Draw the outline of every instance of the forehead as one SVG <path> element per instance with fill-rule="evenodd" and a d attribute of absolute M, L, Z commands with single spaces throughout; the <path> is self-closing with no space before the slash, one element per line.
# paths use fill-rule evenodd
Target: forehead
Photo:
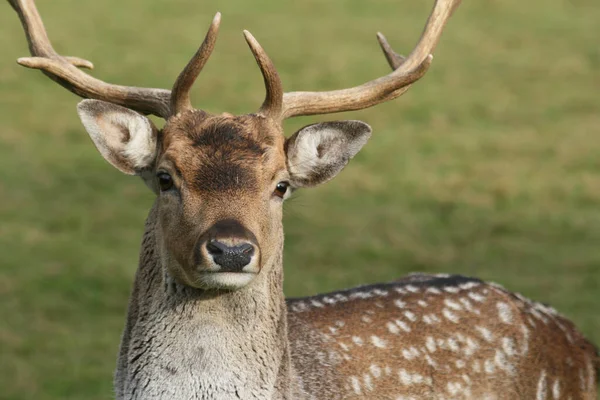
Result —
<path fill-rule="evenodd" d="M 208 116 L 204 112 L 196 111 L 175 118 L 165 126 L 161 145 L 162 161 L 172 164 L 190 187 L 199 191 L 218 192 L 232 190 L 257 190 L 263 181 L 272 179 L 275 174 L 285 166 L 283 151 L 284 138 L 280 128 L 271 121 L 257 115 L 235 116 L 228 115 Z"/>

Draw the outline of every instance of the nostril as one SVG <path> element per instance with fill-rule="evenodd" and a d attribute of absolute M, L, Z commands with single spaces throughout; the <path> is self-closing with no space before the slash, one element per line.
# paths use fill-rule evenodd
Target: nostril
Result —
<path fill-rule="evenodd" d="M 215 240 L 211 240 L 206 244 L 206 248 L 210 255 L 217 255 L 222 254 L 227 246 L 222 243 Z"/>
<path fill-rule="evenodd" d="M 253 245 L 249 243 L 247 243 L 240 246 L 240 251 L 246 255 L 251 256 L 254 254 L 255 249 Z"/>

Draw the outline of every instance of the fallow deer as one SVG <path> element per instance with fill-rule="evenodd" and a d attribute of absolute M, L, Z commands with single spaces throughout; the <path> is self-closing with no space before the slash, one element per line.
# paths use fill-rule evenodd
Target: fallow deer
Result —
<path fill-rule="evenodd" d="M 8 0 L 22 21 L 32 57 L 18 59 L 19 65 L 39 69 L 62 86 L 85 99 L 78 106 L 79 115 L 95 146 L 109 163 L 126 174 L 140 176 L 157 197 L 147 219 L 138 268 L 130 301 L 114 380 L 117 399 L 450 399 L 596 399 L 598 358 L 595 349 L 570 322 L 548 307 L 531 301 L 491 283 L 461 276 L 416 274 L 395 282 L 361 287 L 302 299 L 285 299 L 283 291 L 283 245 L 282 204 L 294 189 L 314 186 L 332 179 L 369 139 L 372 129 L 360 121 L 326 122 L 307 126 L 286 139 L 281 129 L 284 118 L 363 109 L 399 97 L 428 70 L 439 35 L 458 2 L 451 0 L 437 0 L 419 42 L 407 59 L 395 53 L 381 34 L 377 37 L 394 72 L 354 88 L 326 92 L 285 92 L 272 62 L 250 32 L 243 32 L 264 77 L 266 97 L 258 112 L 248 115 L 212 114 L 193 108 L 188 93 L 213 50 L 221 17 L 217 13 L 200 48 L 178 77 L 172 90 L 118 86 L 95 79 L 77 68 L 93 66 L 86 60 L 58 55 L 52 48 L 33 0 Z M 167 120 L 161 131 L 146 116 L 151 113 Z"/>

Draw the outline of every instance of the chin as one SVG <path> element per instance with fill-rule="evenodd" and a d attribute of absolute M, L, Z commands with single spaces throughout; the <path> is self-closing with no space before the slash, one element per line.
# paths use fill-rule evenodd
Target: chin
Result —
<path fill-rule="evenodd" d="M 193 286 L 201 289 L 216 290 L 222 289 L 229 290 L 234 290 L 242 288 L 248 285 L 257 275 L 257 273 L 251 272 L 203 272 L 197 274 L 195 277 Z"/>

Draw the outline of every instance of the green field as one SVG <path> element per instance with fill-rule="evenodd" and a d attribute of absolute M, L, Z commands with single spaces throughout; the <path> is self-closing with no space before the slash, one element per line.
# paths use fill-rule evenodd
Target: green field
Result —
<path fill-rule="evenodd" d="M 589 338 L 600 344 L 600 48 L 598 38 L 600 8 L 595 0 L 464 1 L 447 28 L 428 74 L 399 100 L 365 111 L 325 117 L 293 119 L 285 125 L 289 134 L 306 123 L 337 118 L 363 119 L 374 127 L 373 139 L 340 176 L 325 186 L 301 192 L 286 205 L 286 294 L 298 296 L 395 278 L 412 271 L 454 272 L 493 280 L 530 297 L 550 304 L 572 319 Z M 37 72 L 17 66 L 15 59 L 28 53 L 21 26 L 7 2 L 0 2 L 0 256 L 0 399 L 111 399 L 112 374 L 144 221 L 153 196 L 138 179 L 122 176 L 98 155 L 74 112 L 78 99 Z M 199 44 L 215 11 L 223 12 L 221 34 L 214 54 L 194 89 L 195 106 L 215 112 L 253 112 L 263 99 L 263 82 L 240 32 L 249 28 L 277 64 L 287 90 L 322 90 L 354 85 L 389 72 L 375 40 L 375 31 L 382 30 L 400 53 L 410 51 L 422 29 L 431 1 L 304 0 L 299 2 L 224 0 L 197 1 L 137 0 L 37 0 L 56 50 L 95 62 L 95 76 L 115 83 L 168 88 Z"/>

